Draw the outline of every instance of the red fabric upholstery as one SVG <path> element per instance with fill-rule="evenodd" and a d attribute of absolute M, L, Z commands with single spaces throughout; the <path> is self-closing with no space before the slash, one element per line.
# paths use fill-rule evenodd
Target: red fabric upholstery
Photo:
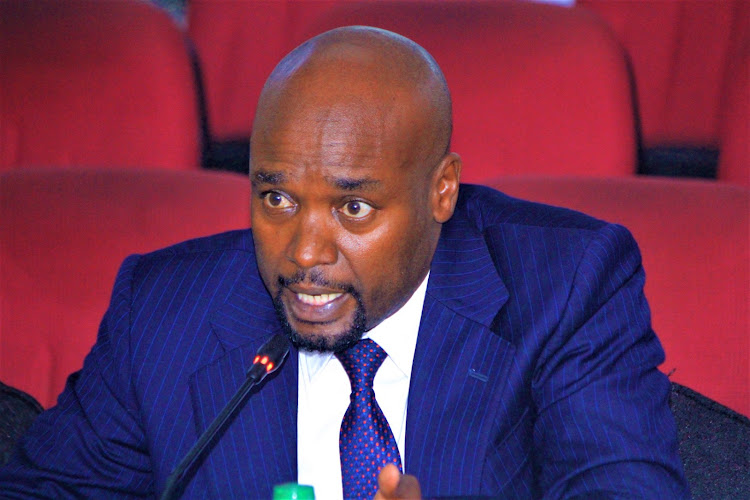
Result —
<path fill-rule="evenodd" d="M 69 0 L 2 0 L 0 4 L 0 140 L 0 170 L 33 166 L 131 166 L 187 169 L 200 167 L 200 134 L 195 76 L 183 34 L 163 11 L 146 2 L 135 0 L 103 1 Z"/>
<path fill-rule="evenodd" d="M 99 322 L 106 308 L 118 266 L 128 254 L 150 251 L 184 239 L 249 226 L 249 181 L 242 175 L 215 172 L 123 169 L 125 170 L 22 169 L 0 173 L 0 380 L 31 394 L 47 407 L 54 403 L 68 374 L 80 368 L 84 357 L 95 340 Z"/>
<path fill-rule="evenodd" d="M 661 369 L 668 374 L 673 371 L 672 380 L 688 386 L 746 415 L 750 414 L 750 190 L 718 182 L 648 178 L 608 179 L 519 177 L 501 179 L 493 185 L 511 195 L 575 209 L 628 227 L 640 245 L 646 273 L 646 294 L 651 306 L 653 325 L 665 348 L 666 360 Z"/>
<path fill-rule="evenodd" d="M 265 81 L 276 64 L 293 47 L 289 37 L 286 0 L 258 0 L 236 1 L 212 0 L 190 0 L 188 12 L 188 32 L 195 45 L 202 73 L 210 129 L 213 136 L 223 139 L 249 137 L 257 100 Z"/>
<path fill-rule="evenodd" d="M 742 49 L 729 65 L 722 109 L 721 122 L 721 142 L 718 172 L 718 179 L 750 188 L 750 36 Z"/>
<path fill-rule="evenodd" d="M 629 175 L 635 173 L 636 149 L 634 111 L 624 53 L 603 23 L 586 11 L 528 2 L 416 1 L 353 2 L 345 1 L 228 2 L 195 0 L 191 4 L 190 24 L 204 69 L 212 127 L 216 136 L 248 136 L 256 101 L 266 77 L 283 53 L 311 36 L 330 28 L 350 24 L 365 24 L 387 28 L 414 39 L 434 55 L 446 75 L 454 97 L 454 150 L 462 154 L 465 161 L 464 179 L 475 182 L 503 173 L 564 173 L 599 176 Z M 228 61 L 242 61 L 234 67 Z M 259 15 L 259 22 L 249 21 Z"/>
<path fill-rule="evenodd" d="M 578 5 L 595 11 L 609 22 L 628 51 L 633 64 L 645 145 L 718 145 L 719 109 L 726 61 L 736 39 L 748 30 L 747 0 L 642 0 L 636 1 L 578 0 Z"/>

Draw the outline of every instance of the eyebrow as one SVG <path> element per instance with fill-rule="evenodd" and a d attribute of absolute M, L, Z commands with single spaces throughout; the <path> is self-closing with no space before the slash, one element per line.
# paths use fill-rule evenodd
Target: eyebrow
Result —
<path fill-rule="evenodd" d="M 382 183 L 378 180 L 369 178 L 353 178 L 344 177 L 340 178 L 327 178 L 326 181 L 345 191 L 366 190 L 373 189 Z"/>
<path fill-rule="evenodd" d="M 279 185 L 284 182 L 285 178 L 284 173 L 280 172 L 271 172 L 260 170 L 253 174 L 252 179 L 252 185 L 263 184 Z"/>
<path fill-rule="evenodd" d="M 338 177 L 327 176 L 325 179 L 328 183 L 335 186 L 339 189 L 346 191 L 370 190 L 375 188 L 382 183 L 379 180 L 365 177 L 364 178 Z M 273 172 L 262 170 L 258 170 L 252 176 L 251 182 L 253 186 L 260 184 L 268 184 L 277 186 L 284 183 L 287 179 L 286 175 L 282 172 Z"/>

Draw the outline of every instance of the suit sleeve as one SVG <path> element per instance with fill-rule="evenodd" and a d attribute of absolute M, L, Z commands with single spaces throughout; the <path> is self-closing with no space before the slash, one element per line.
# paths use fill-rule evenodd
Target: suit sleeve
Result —
<path fill-rule="evenodd" d="M 620 226 L 608 225 L 599 230 L 591 240 L 579 263 L 562 317 L 554 334 L 548 339 L 534 373 L 533 394 L 538 413 L 534 434 L 539 466 L 538 479 L 546 498 L 689 498 L 678 452 L 676 425 L 668 405 L 669 381 L 656 367 L 664 360 L 663 350 L 650 325 L 650 314 L 643 290 L 645 278 L 637 245 L 628 231 Z"/>
<path fill-rule="evenodd" d="M 153 496 L 153 482 L 145 439 L 139 424 L 139 413 L 130 383 L 129 336 L 132 275 L 139 258 L 134 256 L 125 260 L 117 276 L 109 308 L 101 324 L 96 343 L 87 357 L 82 370 L 70 376 L 56 406 L 40 415 L 23 438 L 11 462 L 0 471 L 0 496 L 8 498 L 107 498 Z"/>

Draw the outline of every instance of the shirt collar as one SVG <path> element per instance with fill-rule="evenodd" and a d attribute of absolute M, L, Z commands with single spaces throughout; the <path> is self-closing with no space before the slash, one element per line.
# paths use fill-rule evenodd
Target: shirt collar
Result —
<path fill-rule="evenodd" d="M 369 338 L 380 345 L 404 376 L 410 377 L 424 302 L 429 275 L 429 271 L 422 282 L 405 304 L 398 310 L 375 327 L 364 334 L 362 338 Z M 306 364 L 309 378 L 313 379 L 317 373 L 325 367 L 334 357 L 332 353 L 325 353 L 300 351 L 300 361 Z"/>

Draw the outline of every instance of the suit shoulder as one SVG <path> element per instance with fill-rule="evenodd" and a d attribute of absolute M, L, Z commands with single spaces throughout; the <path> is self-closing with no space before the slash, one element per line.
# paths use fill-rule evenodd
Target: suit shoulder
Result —
<path fill-rule="evenodd" d="M 235 230 L 208 236 L 200 237 L 184 241 L 141 255 L 140 261 L 159 260 L 165 258 L 172 259 L 184 256 L 193 258 L 200 254 L 204 254 L 220 252 L 236 252 L 234 251 L 254 253 L 254 248 L 251 230 Z"/>
<path fill-rule="evenodd" d="M 160 249 L 143 254 L 135 254 L 128 257 L 121 266 L 115 286 L 122 282 L 123 286 L 128 283 L 140 283 L 144 280 L 155 279 L 160 275 L 166 274 L 174 276 L 183 275 L 191 275 L 198 269 L 208 267 L 236 267 L 240 262 L 244 266 L 250 263 L 251 267 L 255 267 L 254 247 L 251 230 L 235 230 L 227 232 L 188 240 Z"/>
<path fill-rule="evenodd" d="M 494 226 L 503 225 L 515 225 L 555 229 L 562 229 L 592 231 L 596 232 L 609 225 L 607 222 L 574 210 L 521 199 L 510 196 L 490 187 L 474 185 L 462 185 L 457 209 L 465 210 L 468 217 L 476 223 L 482 232 Z"/>

